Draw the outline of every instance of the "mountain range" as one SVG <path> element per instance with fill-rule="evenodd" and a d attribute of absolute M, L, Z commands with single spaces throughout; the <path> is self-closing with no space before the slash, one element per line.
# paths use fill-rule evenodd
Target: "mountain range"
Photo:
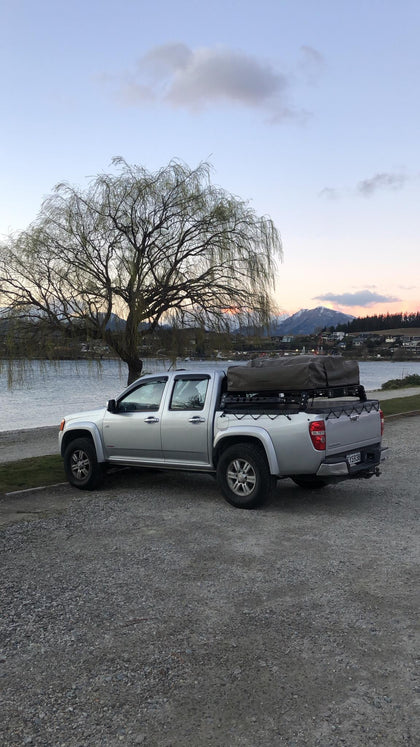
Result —
<path fill-rule="evenodd" d="M 331 327 L 335 327 L 340 324 L 345 324 L 356 317 L 321 306 L 311 309 L 302 309 L 287 318 L 274 322 L 270 324 L 270 335 L 280 335 L 291 334 L 295 335 L 304 334 L 312 334 L 322 329 Z"/>
<path fill-rule="evenodd" d="M 321 306 L 313 309 L 302 309 L 290 316 L 286 314 L 272 317 L 265 335 L 273 336 L 292 335 L 308 335 L 329 327 L 335 327 L 340 324 L 345 324 L 356 317 Z M 125 320 L 121 319 L 117 314 L 112 313 L 109 321 L 106 327 L 114 332 L 122 331 L 125 326 Z M 252 326 L 244 326 L 234 329 L 232 321 L 231 332 L 233 333 L 247 335 L 261 334 L 261 328 L 257 329 Z M 3 321 L 3 326 L 8 325 L 7 315 L 8 309 L 2 308 L 0 311 L 0 322 Z M 142 328 L 147 328 L 148 324 L 142 323 Z M 160 325 L 166 327 L 169 325 Z"/>
<path fill-rule="evenodd" d="M 263 333 L 261 329 L 251 325 L 247 326 L 243 326 L 231 331 L 237 334 L 241 334 L 246 336 L 257 335 L 269 336 L 298 335 L 310 335 L 330 327 L 335 327 L 340 324 L 346 324 L 356 317 L 324 307 L 320 306 L 313 309 L 302 309 L 292 315 L 272 316 L 268 326 Z"/>
<path fill-rule="evenodd" d="M 268 330 L 264 333 L 269 336 L 296 335 L 308 335 L 329 327 L 335 327 L 340 324 L 345 324 L 356 317 L 324 307 L 320 306 L 313 309 L 302 309 L 292 315 L 282 314 L 271 318 Z M 111 314 L 111 317 L 106 327 L 115 332 L 121 331 L 125 325 L 125 321 L 115 314 Z M 246 335 L 253 335 L 257 332 L 253 326 L 243 326 L 235 329 L 232 322 L 231 332 Z M 142 328 L 147 328 L 148 324 L 142 324 Z M 164 324 L 160 327 L 170 327 Z M 192 319 L 191 326 L 194 326 Z"/>

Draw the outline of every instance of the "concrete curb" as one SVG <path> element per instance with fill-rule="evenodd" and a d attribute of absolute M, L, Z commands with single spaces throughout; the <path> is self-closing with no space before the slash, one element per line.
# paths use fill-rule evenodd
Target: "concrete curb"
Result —
<path fill-rule="evenodd" d="M 398 413 L 385 416 L 386 421 L 394 419 L 409 417 L 412 417 L 420 415 L 420 410 L 413 410 L 415 411 L 410 411 L 403 413 Z"/>
<path fill-rule="evenodd" d="M 51 488 L 68 485 L 70 483 L 64 482 L 57 483 L 19 490 L 9 492 L 2 494 L 0 494 L 0 498 L 3 496 L 7 498 L 25 494 L 27 493 L 31 493 L 40 491 Z"/>

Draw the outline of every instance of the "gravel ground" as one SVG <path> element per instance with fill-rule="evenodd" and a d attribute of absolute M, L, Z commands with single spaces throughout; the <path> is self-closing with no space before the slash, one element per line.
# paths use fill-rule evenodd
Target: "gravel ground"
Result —
<path fill-rule="evenodd" d="M 416 636 L 418 632 L 418 537 L 417 533 L 420 417 L 390 422 L 385 443 L 394 449 L 381 477 L 309 493 L 284 480 L 267 506 L 255 512 L 235 510 L 222 500 L 211 476 L 130 470 L 110 478 L 104 490 L 86 494 L 66 486 L 14 499 L 15 516 L 38 518 L 2 528 L 1 653 L 3 701 L 0 738 L 4 745 L 65 745 L 69 747 L 140 745 L 161 747 L 215 745 L 271 746 L 418 745 L 420 688 L 416 675 Z"/>

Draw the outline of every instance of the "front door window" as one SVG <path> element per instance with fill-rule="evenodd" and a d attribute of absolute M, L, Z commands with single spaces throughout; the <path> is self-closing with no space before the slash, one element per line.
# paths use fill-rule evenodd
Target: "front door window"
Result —
<path fill-rule="evenodd" d="M 118 413 L 131 412 L 140 412 L 155 411 L 159 410 L 160 404 L 166 381 L 154 381 L 146 382 L 130 392 L 122 399 L 118 402 Z"/>

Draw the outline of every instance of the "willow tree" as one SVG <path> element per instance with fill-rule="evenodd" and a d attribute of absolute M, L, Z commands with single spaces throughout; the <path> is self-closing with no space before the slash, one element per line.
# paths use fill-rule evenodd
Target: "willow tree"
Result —
<path fill-rule="evenodd" d="M 180 324 L 199 325 L 209 329 L 225 328 L 231 311 L 238 318 L 249 315 L 263 323 L 270 311 L 276 261 L 281 254 L 280 238 L 271 218 L 258 216 L 249 204 L 211 183 L 209 164 L 202 163 L 194 170 L 176 160 L 154 173 L 118 158 L 113 161 L 115 173 L 101 174 L 91 180 L 85 190 L 63 183 L 59 184 L 44 202 L 37 218 L 26 230 L 12 237 L 2 249 L 0 259 L 0 301 L 15 317 L 35 320 L 68 334 L 85 329 L 91 338 L 104 341 L 128 365 L 128 383 L 141 374 L 142 364 L 139 348 L 143 335 L 152 333 L 168 317 Z M 117 332 L 112 325 L 113 314 L 125 321 Z"/>

